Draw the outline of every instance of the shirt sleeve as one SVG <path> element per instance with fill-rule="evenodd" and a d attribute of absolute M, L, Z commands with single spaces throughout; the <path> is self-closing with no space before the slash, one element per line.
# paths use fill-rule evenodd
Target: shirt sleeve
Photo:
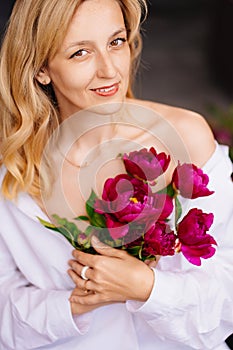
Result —
<path fill-rule="evenodd" d="M 184 344 L 195 349 L 213 349 L 223 342 L 233 331 L 233 186 L 231 178 L 232 164 L 226 153 L 226 148 L 218 145 L 214 154 L 202 170 L 209 175 L 210 182 L 208 188 L 215 191 L 213 195 L 188 201 L 187 211 L 192 207 L 200 208 L 207 213 L 213 212 L 214 216 L 214 223 L 209 233 L 214 236 L 218 244 L 217 251 L 211 259 L 203 260 L 200 267 L 192 265 L 186 261 L 182 254 L 170 257 L 162 257 L 165 261 L 162 268 L 158 262 L 158 268 L 154 269 L 155 277 L 155 282 L 149 299 L 144 303 L 132 301 L 127 301 L 127 307 L 129 311 L 142 317 L 154 330 L 159 338 L 172 341 L 178 344 Z"/>
<path fill-rule="evenodd" d="M 13 349 L 24 350 L 41 347 L 47 344 L 54 343 L 59 340 L 69 337 L 80 335 L 87 331 L 87 324 L 85 319 L 82 323 L 82 317 L 78 320 L 74 320 L 71 313 L 69 300 L 70 291 L 64 290 L 52 290 L 40 289 L 28 283 L 27 279 L 17 268 L 13 259 L 10 254 L 6 245 L 0 237 L 0 348 L 7 350 Z"/>

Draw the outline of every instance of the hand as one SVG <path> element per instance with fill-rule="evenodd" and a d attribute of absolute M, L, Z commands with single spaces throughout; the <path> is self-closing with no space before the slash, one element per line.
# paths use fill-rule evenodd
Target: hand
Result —
<path fill-rule="evenodd" d="M 93 236 L 92 244 L 95 249 L 100 255 L 92 255 L 76 250 L 72 252 L 75 259 L 69 262 L 71 268 L 68 272 L 71 277 L 78 288 L 90 291 L 86 294 L 78 297 L 72 296 L 71 298 L 71 302 L 78 300 L 79 304 L 86 305 L 95 305 L 104 303 L 121 302 L 128 300 L 146 301 L 150 294 L 154 280 L 154 273 L 146 264 L 130 255 L 125 251 L 112 248 L 102 243 Z M 87 280 L 83 280 L 80 276 L 82 268 L 86 265 L 90 267 L 86 272 Z"/>
<path fill-rule="evenodd" d="M 152 268 L 153 267 L 154 269 L 157 265 L 160 258 L 160 256 L 156 256 L 156 260 L 149 260 L 149 259 L 144 261 L 144 263 L 148 265 L 148 266 Z"/>
<path fill-rule="evenodd" d="M 79 303 L 79 300 L 80 296 L 86 296 L 94 293 L 92 291 L 82 290 L 78 288 L 75 288 L 72 292 L 70 299 L 71 311 L 73 315 L 80 315 L 93 310 L 99 307 L 104 306 L 110 304 L 108 303 L 102 303 L 90 305 L 84 305 Z"/>

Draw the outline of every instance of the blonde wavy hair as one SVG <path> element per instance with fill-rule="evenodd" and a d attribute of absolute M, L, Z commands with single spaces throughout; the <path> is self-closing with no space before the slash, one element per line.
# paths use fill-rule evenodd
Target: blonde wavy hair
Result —
<path fill-rule="evenodd" d="M 0 56 L 0 141 L 0 166 L 4 164 L 7 170 L 2 183 L 2 194 L 7 198 L 12 199 L 16 197 L 20 191 L 25 191 L 35 197 L 39 197 L 41 189 L 45 191 L 49 187 L 51 180 L 50 176 L 51 170 L 48 163 L 46 168 L 40 169 L 41 158 L 45 146 L 50 136 L 60 123 L 59 116 L 59 111 L 56 105 L 56 99 L 51 84 L 46 88 L 40 84 L 36 78 L 41 69 L 47 65 L 49 59 L 53 58 L 64 39 L 70 22 L 77 8 L 84 0 L 16 0 L 2 46 Z M 146 0 L 117 0 L 122 10 L 128 35 L 128 40 L 131 51 L 131 68 L 130 81 L 127 93 L 127 97 L 133 97 L 132 86 L 139 59 L 141 48 L 140 24 L 145 17 L 147 12 Z"/>

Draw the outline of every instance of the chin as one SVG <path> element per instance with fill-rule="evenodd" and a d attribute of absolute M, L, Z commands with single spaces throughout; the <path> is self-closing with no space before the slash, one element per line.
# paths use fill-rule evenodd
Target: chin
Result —
<path fill-rule="evenodd" d="M 112 115 L 117 113 L 120 111 L 124 104 L 124 100 L 120 101 L 114 102 L 112 102 L 101 104 L 96 105 L 89 108 L 87 109 L 94 113 L 109 116 L 107 115 Z"/>

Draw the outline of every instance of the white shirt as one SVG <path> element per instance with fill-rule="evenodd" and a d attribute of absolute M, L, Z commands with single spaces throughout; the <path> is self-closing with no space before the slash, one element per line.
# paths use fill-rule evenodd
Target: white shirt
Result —
<path fill-rule="evenodd" d="M 208 188 L 215 191 L 214 195 L 189 201 L 185 204 L 188 212 L 188 206 L 202 208 L 206 213 L 213 212 L 215 217 L 214 223 L 209 233 L 213 235 L 218 243 L 217 253 L 210 259 L 202 261 L 202 266 L 198 267 L 188 263 L 181 253 L 171 257 L 162 257 L 155 270 L 155 283 L 149 299 L 145 303 L 130 301 L 124 304 L 113 304 L 76 317 L 72 316 L 68 299 L 74 286 L 67 272 L 68 264 L 73 248 L 66 239 L 59 234 L 43 227 L 38 221 L 37 216 L 47 219 L 42 211 L 29 195 L 22 193 L 16 203 L 1 198 L 0 205 L 0 350 L 56 349 L 63 350 L 90 350 L 94 349 L 109 350 L 150 350 L 227 349 L 224 341 L 233 331 L 233 187 L 230 178 L 232 164 L 227 155 L 225 146 L 217 146 L 215 152 L 203 169 L 209 176 L 210 180 Z M 0 170 L 2 182 L 4 170 Z"/>

